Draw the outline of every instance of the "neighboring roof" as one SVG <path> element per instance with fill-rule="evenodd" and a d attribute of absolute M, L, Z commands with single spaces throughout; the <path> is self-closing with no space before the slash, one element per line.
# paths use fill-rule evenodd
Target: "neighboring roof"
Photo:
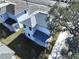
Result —
<path fill-rule="evenodd" d="M 32 16 L 31 19 L 31 26 L 32 28 L 36 26 L 37 22 L 35 16 Z"/>
<path fill-rule="evenodd" d="M 36 39 L 37 40 L 42 40 L 40 41 L 44 42 L 50 37 L 48 35 L 38 30 L 37 29 L 33 35 Z"/>
<path fill-rule="evenodd" d="M 10 53 L 15 54 L 15 52 L 2 43 L 0 41 L 0 54 L 9 54 L 7 53 L 12 54 Z"/>
<path fill-rule="evenodd" d="M 9 18 L 4 22 L 10 25 L 14 25 L 12 24 L 16 23 L 18 22 L 13 19 Z"/>

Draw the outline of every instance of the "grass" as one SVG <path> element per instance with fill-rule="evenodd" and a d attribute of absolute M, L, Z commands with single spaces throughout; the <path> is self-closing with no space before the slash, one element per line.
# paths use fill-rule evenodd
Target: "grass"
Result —
<path fill-rule="evenodd" d="M 20 29 L 19 31 L 10 35 L 6 38 L 0 41 L 7 45 L 9 44 L 14 40 L 22 33 L 23 33 L 23 29 Z"/>
<path fill-rule="evenodd" d="M 52 37 L 52 42 L 50 44 L 53 46 L 54 45 L 56 40 L 57 40 L 59 33 L 60 32 L 56 32 L 54 36 L 52 36 L 53 38 Z"/>

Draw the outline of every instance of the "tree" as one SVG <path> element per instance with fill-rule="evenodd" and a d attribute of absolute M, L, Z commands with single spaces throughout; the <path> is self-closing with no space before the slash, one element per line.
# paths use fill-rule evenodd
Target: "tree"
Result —
<path fill-rule="evenodd" d="M 79 9 L 78 5 L 79 7 L 78 1 L 77 3 L 71 4 L 69 7 L 63 8 L 55 6 L 49 11 L 50 16 L 53 16 L 54 17 L 51 22 L 52 23 L 48 22 L 52 25 L 55 25 L 52 27 L 57 27 L 57 25 L 65 26 L 70 32 L 72 34 L 75 36 L 79 35 L 79 29 L 78 31 L 79 27 Z M 50 19 L 50 18 L 49 17 L 49 19 Z"/>
<path fill-rule="evenodd" d="M 50 24 L 51 25 L 53 25 L 53 27 L 54 28 L 49 28 L 53 31 L 55 29 L 56 31 L 56 28 L 60 27 L 64 26 L 62 27 L 65 27 L 70 33 L 71 34 L 73 35 L 72 39 L 74 40 L 68 39 L 68 41 L 67 42 L 69 46 L 69 52 L 70 50 L 73 54 L 72 58 L 73 57 L 75 57 L 73 56 L 77 54 L 75 53 L 79 53 L 79 2 L 72 2 L 71 5 L 65 8 L 57 7 L 56 5 L 52 8 L 51 9 L 49 12 L 49 16 L 50 15 L 48 20 Z M 49 21 L 50 19 L 51 18 L 52 18 L 51 22 Z M 61 53 L 63 51 L 62 49 Z M 49 26 L 51 27 L 52 27 L 52 26 Z M 59 28 L 59 29 L 60 29 L 61 28 Z"/>

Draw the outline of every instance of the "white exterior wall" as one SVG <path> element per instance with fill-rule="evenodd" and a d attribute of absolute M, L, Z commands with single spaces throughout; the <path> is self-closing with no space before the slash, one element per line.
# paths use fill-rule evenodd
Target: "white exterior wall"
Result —
<path fill-rule="evenodd" d="M 18 23 L 21 29 L 22 27 L 23 29 L 23 24 L 19 22 Z"/>
<path fill-rule="evenodd" d="M 0 15 L 6 13 L 6 7 L 2 7 L 1 9 L 0 7 Z"/>
<path fill-rule="evenodd" d="M 34 39 L 32 35 L 33 35 L 34 31 L 32 30 L 30 31 L 28 26 L 27 25 L 25 29 L 24 27 L 25 34 L 27 37 L 33 40 Z M 30 36 L 27 35 L 30 34 Z"/>
<path fill-rule="evenodd" d="M 31 32 L 28 27 L 24 29 L 26 37 L 27 37 L 38 44 L 39 45 L 47 48 L 48 47 L 47 43 L 46 43 L 34 38 L 33 36 L 34 32 L 33 29 Z M 29 38 L 28 34 L 29 32 L 30 36 Z"/>
<path fill-rule="evenodd" d="M 25 33 L 26 37 L 27 37 L 35 42 L 41 46 L 46 47 L 48 47 L 47 43 L 46 43 L 34 38 L 33 35 L 36 29 L 37 29 L 47 34 L 48 35 L 50 35 L 50 31 L 49 33 L 48 29 L 40 27 L 39 28 L 37 27 L 31 31 L 30 31 L 28 26 L 25 27 L 27 28 L 24 28 Z M 28 32 L 30 35 L 31 36 L 28 36 Z M 42 29 L 43 29 L 43 30 L 42 31 Z"/>

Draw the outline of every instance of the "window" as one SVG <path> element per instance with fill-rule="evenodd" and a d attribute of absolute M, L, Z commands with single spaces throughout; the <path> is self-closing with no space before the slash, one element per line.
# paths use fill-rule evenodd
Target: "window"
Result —
<path fill-rule="evenodd" d="M 26 13 L 26 9 L 24 12 Z"/>
<path fill-rule="evenodd" d="M 15 28 L 18 29 L 19 27 L 18 23 L 17 25 L 16 23 Z"/>
<path fill-rule="evenodd" d="M 66 0 L 65 3 L 69 2 Z"/>
<path fill-rule="evenodd" d="M 1 14 L 0 17 L 2 17 Z"/>
<path fill-rule="evenodd" d="M 29 32 L 28 35 L 29 36 L 30 36 Z"/>
<path fill-rule="evenodd" d="M 29 28 L 30 32 L 32 29 L 30 26 Z"/>
<path fill-rule="evenodd" d="M 26 26 L 27 25 L 23 24 L 23 27 L 26 28 Z"/>

